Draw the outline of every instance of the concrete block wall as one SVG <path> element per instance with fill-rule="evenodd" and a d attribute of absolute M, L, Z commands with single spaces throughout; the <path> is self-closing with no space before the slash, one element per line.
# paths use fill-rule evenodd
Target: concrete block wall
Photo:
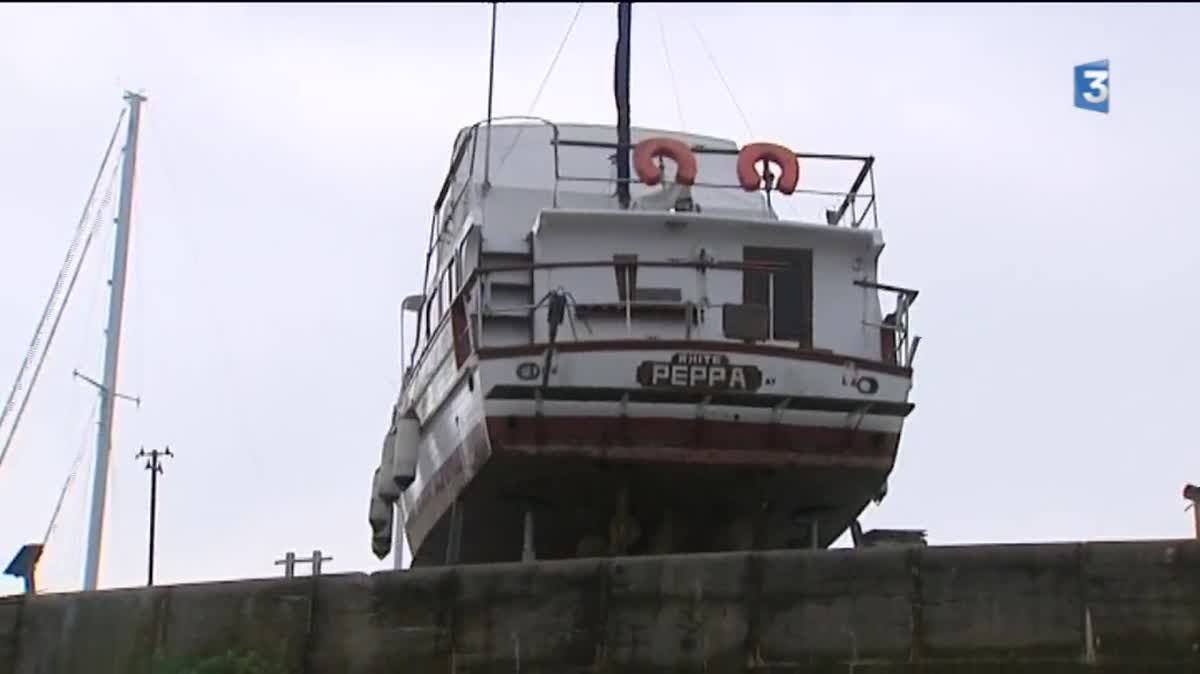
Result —
<path fill-rule="evenodd" d="M 290 674 L 531 674 L 700 672 L 1015 672 L 1200 672 L 1200 541 L 1134 542 L 771 552 L 480 566 L 192 585 L 0 599 L 0 674 L 151 674 L 155 657 L 198 657 L 232 651 L 255 652 Z"/>

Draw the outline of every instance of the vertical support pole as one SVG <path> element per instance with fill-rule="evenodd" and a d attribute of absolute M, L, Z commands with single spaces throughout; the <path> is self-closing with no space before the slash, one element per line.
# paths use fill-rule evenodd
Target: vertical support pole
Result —
<path fill-rule="evenodd" d="M 294 577 L 296 560 L 296 556 L 294 552 L 288 552 L 283 560 L 275 560 L 274 565 L 283 565 L 285 578 L 290 578 Z"/>
<path fill-rule="evenodd" d="M 634 290 L 631 284 L 631 266 L 625 266 L 624 272 L 625 286 L 626 290 L 625 297 L 625 319 L 627 331 L 627 335 L 632 335 L 632 325 L 631 306 L 632 298 L 634 294 Z"/>
<path fill-rule="evenodd" d="M 528 562 L 536 559 L 534 544 L 534 518 L 532 510 L 526 510 L 524 514 L 524 530 L 522 554 L 522 561 Z"/>
<path fill-rule="evenodd" d="M 1187 484 L 1183 491 L 1183 497 L 1187 500 L 1191 501 L 1190 507 L 1193 511 L 1196 538 L 1200 541 L 1200 486 Z"/>
<path fill-rule="evenodd" d="M 321 574 L 324 562 L 333 560 L 332 556 L 324 556 L 320 550 L 314 550 L 311 560 L 312 570 L 312 576 L 315 578 Z"/>
<path fill-rule="evenodd" d="M 767 300 L 768 304 L 768 341 L 774 341 L 775 335 L 774 327 L 775 327 L 774 285 L 775 281 L 775 271 L 768 271 L 768 296 Z"/>
<path fill-rule="evenodd" d="M 445 564 L 450 565 L 457 565 L 460 560 L 460 556 L 462 529 L 463 524 L 462 519 L 463 516 L 461 500 L 456 498 L 451 508 L 450 520 L 448 524 L 448 531 Z"/>
<path fill-rule="evenodd" d="M 479 348 L 484 347 L 484 331 L 482 317 L 483 317 L 486 294 L 490 292 L 489 277 L 487 272 L 479 272 L 478 280 L 478 286 L 476 289 L 475 313 L 476 327 L 476 342 Z"/>
<path fill-rule="evenodd" d="M 405 514 L 402 497 L 393 504 L 397 516 L 393 519 L 393 569 L 398 571 L 403 569 L 403 558 L 406 547 L 406 542 L 404 526 Z"/>
<path fill-rule="evenodd" d="M 107 491 L 109 455 L 111 451 L 113 421 L 129 245 L 140 111 L 140 107 L 146 97 L 127 91 L 124 97 L 129 105 L 129 123 L 122 169 L 110 294 L 109 313 L 106 334 L 105 366 L 100 392 L 100 408 L 84 574 L 83 591 L 91 591 L 97 589 Z"/>
<path fill-rule="evenodd" d="M 868 170 L 872 199 L 872 208 L 871 208 L 873 223 L 873 228 L 878 229 L 878 214 L 877 195 L 873 169 L 873 165 L 869 171 Z"/>

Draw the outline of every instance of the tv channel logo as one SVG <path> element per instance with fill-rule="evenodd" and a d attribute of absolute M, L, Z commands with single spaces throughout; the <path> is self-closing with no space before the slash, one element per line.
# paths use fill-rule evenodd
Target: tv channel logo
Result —
<path fill-rule="evenodd" d="M 1074 104 L 1077 108 L 1105 113 L 1109 113 L 1110 85 L 1110 78 L 1109 61 L 1106 59 L 1079 65 L 1074 68 Z"/>

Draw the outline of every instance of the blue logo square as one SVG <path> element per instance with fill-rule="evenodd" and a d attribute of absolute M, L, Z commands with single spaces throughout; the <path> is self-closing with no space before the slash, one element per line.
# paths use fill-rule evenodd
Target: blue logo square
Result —
<path fill-rule="evenodd" d="M 1077 108 L 1105 113 L 1109 113 L 1110 86 L 1109 73 L 1109 61 L 1106 59 L 1079 65 L 1074 68 L 1074 104 Z"/>

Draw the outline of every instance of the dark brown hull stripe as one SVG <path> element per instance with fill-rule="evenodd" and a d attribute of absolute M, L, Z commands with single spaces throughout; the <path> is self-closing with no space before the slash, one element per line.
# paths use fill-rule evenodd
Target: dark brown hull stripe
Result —
<path fill-rule="evenodd" d="M 899 433 L 830 427 L 671 418 L 560 416 L 488 416 L 487 421 L 488 436 L 495 450 L 513 447 L 573 447 L 601 450 L 607 447 L 625 447 L 651 453 L 660 448 L 689 449 L 736 452 L 743 451 L 772 452 L 781 455 L 804 455 L 825 457 L 833 463 L 852 458 L 891 459 L 895 455 L 899 439 Z"/>
<path fill-rule="evenodd" d="M 817 468 L 861 469 L 885 472 L 891 469 L 893 462 L 891 457 L 838 456 L 803 454 L 789 454 L 776 451 L 739 449 L 614 447 L 607 448 L 509 446 L 496 450 L 502 454 L 511 452 L 545 457 L 576 456 L 633 464 L 642 463 L 664 463 L 680 465 L 697 465 L 729 467 L 767 467 L 775 469 L 786 468 L 796 469 Z"/>
<path fill-rule="evenodd" d="M 875 415 L 905 417 L 914 409 L 915 404 L 907 402 L 802 396 L 793 397 L 776 394 L 666 390 L 607 387 L 553 386 L 542 390 L 541 399 L 548 401 L 593 402 L 618 402 L 627 396 L 628 403 L 664 403 L 697 405 L 707 400 L 706 404 L 759 409 L 776 408 L 799 411 L 850 413 L 863 412 Z M 535 400 L 540 386 L 496 385 L 485 396 L 492 400 Z"/>
<path fill-rule="evenodd" d="M 490 417 L 473 427 L 428 479 L 421 494 L 408 508 L 412 536 L 417 537 L 415 556 L 435 523 L 424 511 L 435 497 L 463 477 L 465 463 L 477 464 L 491 447 L 491 451 L 542 455 L 553 461 L 558 456 L 582 455 L 604 460 L 633 463 L 648 462 L 732 467 L 741 466 L 772 466 L 798 469 L 827 468 L 890 471 L 894 465 L 900 434 L 822 427 L 668 418 L 557 417 Z M 486 465 L 476 465 L 476 470 L 486 470 Z"/>
<path fill-rule="evenodd" d="M 625 339 L 621 340 L 599 340 L 572 342 L 561 342 L 555 345 L 556 351 L 564 353 L 607 351 L 705 351 L 746 354 L 841 365 L 852 363 L 861 370 L 907 377 L 912 377 L 912 369 L 871 360 L 831 352 L 780 346 L 718 341 Z M 549 345 L 543 343 L 535 344 L 480 348 L 477 353 L 481 360 L 541 355 Z"/>

